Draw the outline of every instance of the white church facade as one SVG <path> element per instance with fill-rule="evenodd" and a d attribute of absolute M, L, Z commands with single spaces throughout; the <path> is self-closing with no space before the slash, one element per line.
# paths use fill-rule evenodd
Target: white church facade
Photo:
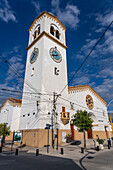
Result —
<path fill-rule="evenodd" d="M 6 123 L 8 127 L 9 125 L 10 127 L 10 129 L 13 133 L 13 131 L 17 131 L 19 130 L 20 118 L 21 104 L 21 100 L 12 98 L 7 98 L 5 102 L 4 102 L 0 108 L 0 123 Z"/>
<path fill-rule="evenodd" d="M 23 91 L 22 101 L 20 114 L 19 125 L 19 129 L 23 134 L 23 141 L 21 141 L 27 145 L 41 147 L 47 144 L 47 137 L 48 133 L 47 129 L 47 125 L 50 125 L 49 142 L 50 146 L 54 140 L 55 134 L 58 135 L 58 143 L 66 142 L 66 136 L 71 135 L 73 139 L 78 140 L 83 139 L 83 134 L 77 131 L 77 127 L 74 127 L 71 121 L 72 116 L 76 113 L 77 110 L 85 110 L 90 113 L 93 120 L 93 126 L 87 133 L 87 138 L 96 138 L 96 134 L 101 138 L 108 138 L 109 136 L 110 126 L 107 112 L 106 101 L 88 85 L 72 86 L 65 86 L 68 84 L 67 71 L 67 67 L 66 48 L 67 50 L 65 35 L 66 29 L 56 16 L 48 12 L 44 11 L 35 19 L 29 30 L 29 41 L 27 49 L 27 56 L 25 76 Z"/>

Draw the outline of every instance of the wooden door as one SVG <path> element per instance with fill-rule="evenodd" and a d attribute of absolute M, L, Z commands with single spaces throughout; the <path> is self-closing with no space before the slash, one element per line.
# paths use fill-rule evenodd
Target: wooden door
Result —
<path fill-rule="evenodd" d="M 89 138 L 87 139 L 92 138 L 92 128 L 89 128 L 88 132 L 87 130 L 88 137 Z"/>
<path fill-rule="evenodd" d="M 71 128 L 72 140 L 74 140 L 74 126 L 75 125 L 71 124 Z"/>

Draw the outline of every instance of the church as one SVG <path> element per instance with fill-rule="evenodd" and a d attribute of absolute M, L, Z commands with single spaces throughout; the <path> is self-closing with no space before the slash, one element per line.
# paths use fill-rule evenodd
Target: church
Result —
<path fill-rule="evenodd" d="M 52 145 L 55 140 L 60 144 L 67 141 L 66 140 L 69 135 L 75 140 L 83 140 L 83 134 L 77 131 L 77 127 L 73 126 L 73 122 L 71 122 L 72 117 L 76 112 L 78 110 L 85 110 L 90 113 L 93 121 L 93 127 L 89 129 L 86 133 L 87 138 L 96 138 L 97 134 L 101 138 L 108 138 L 111 130 L 108 117 L 107 108 L 107 104 L 105 100 L 88 85 L 70 86 L 66 86 L 68 83 L 67 71 L 66 42 L 65 34 L 66 30 L 65 26 L 61 23 L 59 19 L 51 13 L 44 11 L 38 16 L 36 18 L 29 29 L 29 40 L 27 50 L 27 55 L 25 75 L 21 108 L 19 112 L 20 113 L 18 130 L 22 132 L 22 143 L 29 146 L 42 147 L 47 144 L 48 136 L 48 128 L 49 130 L 49 145 Z M 3 115 L 2 114 L 3 105 L 0 110 L 0 120 Z M 10 130 L 14 131 L 14 128 Z"/>

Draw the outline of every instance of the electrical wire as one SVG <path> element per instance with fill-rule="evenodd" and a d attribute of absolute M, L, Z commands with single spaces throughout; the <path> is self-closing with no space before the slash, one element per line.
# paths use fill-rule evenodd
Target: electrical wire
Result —
<path fill-rule="evenodd" d="M 111 21 L 111 22 L 104 32 L 95 44 L 89 53 L 81 64 L 75 72 L 69 81 L 64 87 L 60 93 L 60 95 L 69 84 L 71 82 L 75 76 L 79 71 L 86 61 L 90 55 L 96 47 L 103 37 L 111 25 L 112 25 L 113 21 Z"/>

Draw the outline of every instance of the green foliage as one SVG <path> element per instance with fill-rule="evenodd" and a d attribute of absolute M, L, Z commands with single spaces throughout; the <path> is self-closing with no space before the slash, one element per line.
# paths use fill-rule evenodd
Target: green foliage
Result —
<path fill-rule="evenodd" d="M 113 140 L 113 136 L 111 139 Z"/>
<path fill-rule="evenodd" d="M 99 144 L 103 144 L 104 142 L 104 140 L 102 139 L 97 139 L 97 141 Z"/>
<path fill-rule="evenodd" d="M 10 135 L 10 127 L 7 127 L 5 124 L 5 123 L 1 124 L 0 125 L 0 136 L 3 136 L 4 134 L 5 137 L 9 135 Z"/>
<path fill-rule="evenodd" d="M 84 130 L 86 131 L 90 130 L 88 129 L 90 128 L 94 125 L 92 125 L 93 121 L 91 118 L 91 116 L 88 112 L 87 114 L 87 111 L 83 110 L 85 111 L 79 110 L 78 109 L 75 115 L 74 113 L 72 120 L 70 120 L 74 122 L 72 123 L 76 126 L 77 126 L 79 132 L 83 132 Z"/>

